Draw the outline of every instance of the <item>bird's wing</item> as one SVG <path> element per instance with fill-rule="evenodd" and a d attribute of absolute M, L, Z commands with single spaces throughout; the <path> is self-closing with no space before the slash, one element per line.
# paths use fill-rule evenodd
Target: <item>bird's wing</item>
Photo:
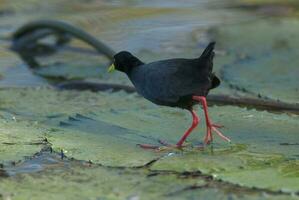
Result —
<path fill-rule="evenodd" d="M 173 59 L 175 60 L 164 61 L 160 63 L 158 62 L 152 64 L 148 64 L 145 70 L 143 70 L 144 76 L 144 87 L 145 97 L 149 97 L 158 99 L 163 101 L 172 102 L 177 102 L 181 97 L 194 94 L 199 93 L 203 90 L 205 90 L 209 87 L 210 81 L 208 80 L 208 76 L 201 73 L 202 71 L 196 65 L 192 65 L 193 60 L 185 59 Z"/>
<path fill-rule="evenodd" d="M 213 64 L 214 50 L 215 42 L 211 42 L 205 49 L 200 57 L 196 59 L 176 59 L 164 60 L 151 63 L 143 65 L 140 70 L 143 75 L 139 74 L 139 82 L 143 82 L 139 89 L 143 96 L 155 102 L 156 101 L 171 102 L 173 103 L 178 101 L 182 97 L 190 95 L 206 95 L 210 89 L 216 87 L 220 84 L 220 80 L 212 73 L 213 68 Z"/>

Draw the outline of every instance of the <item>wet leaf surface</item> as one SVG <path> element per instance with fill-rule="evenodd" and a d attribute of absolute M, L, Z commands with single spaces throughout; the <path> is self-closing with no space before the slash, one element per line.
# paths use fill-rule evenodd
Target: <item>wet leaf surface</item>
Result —
<path fill-rule="evenodd" d="M 24 198 L 37 199 L 50 198 L 61 199 L 68 198 L 75 199 L 90 198 L 94 199 L 98 198 L 109 199 L 132 199 L 136 198 L 145 199 L 161 198 L 166 199 L 195 199 L 200 198 L 221 200 L 225 195 L 230 198 L 245 199 L 273 199 L 277 200 L 290 199 L 299 199 L 294 196 L 292 197 L 282 193 L 272 194 L 268 191 L 261 192 L 254 189 L 244 188 L 212 180 L 198 172 L 190 173 L 179 173 L 172 171 L 153 171 L 146 169 L 119 168 L 105 167 L 82 161 L 67 159 L 61 160 L 59 155 L 55 152 L 51 153 L 46 150 L 39 153 L 24 162 L 13 167 L 7 172 L 13 176 L 3 179 L 0 183 L 0 191 L 3 198 L 24 199 Z M 39 194 L 42 190 L 43 195 Z M 35 190 L 27 190 L 33 188 Z"/>
<path fill-rule="evenodd" d="M 231 2 L 224 1 L 203 2 L 199 1 L 177 2 L 169 1 L 159 2 L 155 1 L 121 2 L 92 1 L 87 4 L 83 1 L 54 1 L 50 3 L 33 0 L 27 0 L 26 3 L 13 0 L 0 3 L 0 41 L 0 84 L 1 88 L 0 93 L 0 159 L 4 166 L 0 171 L 0 199 L 66 199 L 196 199 L 298 199 L 299 186 L 298 161 L 299 124 L 297 115 L 265 112 L 230 106 L 214 106 L 209 109 L 212 121 L 226 125 L 222 132 L 233 140 L 231 144 L 226 143 L 217 138 L 212 146 L 203 147 L 202 141 L 205 133 L 204 119 L 188 140 L 188 145 L 182 150 L 164 148 L 158 152 L 139 148 L 136 144 L 144 143 L 158 145 L 160 139 L 174 145 L 192 121 L 187 111 L 156 106 L 135 94 L 102 92 L 58 91 L 48 85 L 54 81 L 39 76 L 66 79 L 82 79 L 130 85 L 126 76 L 120 73 L 107 74 L 104 60 L 95 56 L 76 52 L 60 52 L 54 56 L 40 59 L 46 66 L 32 72 L 15 54 L 8 50 L 9 43 L 6 39 L 9 34 L 28 21 L 41 18 L 62 19 L 83 29 L 103 41 L 117 51 L 125 49 L 131 51 L 146 62 L 173 57 L 198 57 L 209 40 L 217 40 L 215 63 L 216 74 L 222 77 L 222 86 L 211 93 L 276 99 L 292 103 L 298 102 L 297 57 L 298 20 L 296 16 L 297 9 L 292 0 L 285 3 L 293 9 L 284 13 L 266 6 L 270 5 L 281 6 L 277 1 L 235 1 L 236 5 L 252 4 L 251 8 L 245 6 L 230 10 Z M 277 11 L 285 17 L 270 17 Z M 75 42 L 74 47 L 87 47 Z M 201 109 L 197 107 L 198 113 L 203 116 Z M 61 158 L 61 150 L 66 157 Z"/>
<path fill-rule="evenodd" d="M 187 112 L 179 109 L 160 108 L 133 94 L 119 98 L 124 92 L 113 93 L 105 92 L 98 93 L 69 91 L 57 91 L 52 89 L 43 88 L 39 89 L 14 89 L 0 91 L 2 98 L 2 105 L 12 113 L 17 113 L 22 120 L 26 119 L 34 122 L 46 130 L 47 139 L 56 151 L 64 150 L 66 156 L 81 160 L 91 161 L 108 166 L 123 166 L 130 167 L 143 166 L 154 160 L 159 159 L 150 169 L 155 170 L 174 170 L 178 172 L 191 171 L 200 171 L 208 175 L 212 175 L 221 180 L 250 187 L 256 187 L 275 191 L 282 189 L 293 192 L 298 192 L 298 174 L 293 172 L 297 165 L 297 145 L 280 145 L 286 143 L 298 140 L 298 116 L 278 115 L 270 113 L 228 106 L 217 107 L 215 106 L 210 108 L 212 118 L 217 122 L 221 120 L 228 128 L 223 131 L 235 142 L 230 145 L 223 142 L 217 138 L 213 148 L 209 147 L 202 149 L 201 143 L 204 130 L 203 126 L 196 130 L 188 141 L 191 146 L 185 148 L 183 152 L 171 149 L 159 152 L 140 149 L 136 144 L 145 143 L 158 145 L 158 140 L 161 139 L 174 144 L 178 140 L 190 118 Z M 289 166 L 291 176 L 284 175 Z M 276 174 L 276 182 L 272 182 L 273 174 Z M 22 102 L 13 101 L 22 97 Z M 159 123 L 159 131 L 155 125 Z M 61 103 L 66 105 L 61 107 Z M 172 125 L 175 121 L 177 125 Z M 251 127 L 254 122 L 255 127 Z"/>
<path fill-rule="evenodd" d="M 234 25 L 218 28 L 211 30 L 211 33 L 220 44 L 230 55 L 234 57 L 231 61 L 227 62 L 220 70 L 220 75 L 223 81 L 231 87 L 246 94 L 257 97 L 269 98 L 293 103 L 297 103 L 299 98 L 299 94 L 297 74 L 299 74 L 298 67 L 298 63 L 296 58 L 299 54 L 296 45 L 299 41 L 295 36 L 299 32 L 297 19 L 269 19 L 267 20 L 261 20 L 247 24 L 238 25 Z M 273 29 L 273 26 L 278 26 L 282 29 Z M 252 34 L 245 34 L 248 32 Z M 244 37 L 237 37 L 240 35 Z"/>
<path fill-rule="evenodd" d="M 24 159 L 24 156 L 28 156 L 34 154 L 40 150 L 43 143 L 45 132 L 42 128 L 33 123 L 24 121 L 16 121 L 15 116 L 9 114 L 8 119 L 4 119 L 1 117 L 0 124 L 1 124 L 0 129 L 0 153 L 0 163 L 5 165 L 5 164 L 17 162 Z M 1 113 L 2 116 L 6 113 Z"/>

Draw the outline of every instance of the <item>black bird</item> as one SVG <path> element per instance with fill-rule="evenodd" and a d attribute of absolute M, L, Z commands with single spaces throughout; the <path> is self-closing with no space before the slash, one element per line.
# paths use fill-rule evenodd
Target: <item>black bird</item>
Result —
<path fill-rule="evenodd" d="M 138 93 L 153 103 L 164 106 L 177 107 L 189 110 L 191 113 L 193 118 L 193 122 L 191 126 L 177 143 L 176 147 L 182 147 L 184 142 L 191 132 L 199 123 L 199 118 L 193 109 L 193 105 L 201 103 L 203 107 L 206 121 L 207 131 L 204 141 L 208 145 L 213 139 L 212 134 L 212 130 L 216 132 L 221 138 L 227 141 L 231 140 L 225 136 L 216 128 L 220 128 L 223 126 L 213 124 L 208 115 L 206 97 L 208 94 L 209 90 L 215 88 L 220 85 L 220 79 L 212 72 L 213 68 L 213 62 L 215 42 L 211 42 L 206 48 L 199 58 L 191 59 L 177 58 L 153 62 L 146 64 L 141 61 L 130 53 L 126 51 L 121 51 L 114 56 L 114 63 L 108 68 L 109 73 L 115 69 L 122 72 L 126 73 L 134 85 Z M 141 147 L 148 148 L 157 148 L 156 146 L 144 145 L 140 145 Z"/>

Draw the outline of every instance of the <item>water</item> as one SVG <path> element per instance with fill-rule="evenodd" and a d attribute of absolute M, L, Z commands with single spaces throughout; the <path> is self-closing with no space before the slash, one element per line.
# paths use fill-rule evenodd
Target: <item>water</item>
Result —
<path fill-rule="evenodd" d="M 298 4 L 294 1 L 269 2 L 244 0 L 182 1 L 109 1 L 57 0 L 49 1 L 23 0 L 0 1 L 0 79 L 1 119 L 0 142 L 1 161 L 9 177 L 0 180 L 0 198 L 25 197 L 32 199 L 51 198 L 60 199 L 64 198 L 129 199 L 174 198 L 173 193 L 179 199 L 199 198 L 238 199 L 298 199 L 298 146 L 298 116 L 283 113 L 277 114 L 229 106 L 210 107 L 211 116 L 215 122 L 223 122 L 226 128 L 222 131 L 233 140 L 233 144 L 226 144 L 217 139 L 212 148 L 198 149 L 191 146 L 201 144 L 205 130 L 203 121 L 190 137 L 188 147 L 183 151 L 170 149 L 163 152 L 143 151 L 135 144 L 142 143 L 158 144 L 158 139 L 166 140 L 171 143 L 175 143 L 190 123 L 190 115 L 182 110 L 156 106 L 134 94 L 101 92 L 58 91 L 45 87 L 63 79 L 85 79 L 91 81 L 117 83 L 131 85 L 126 76 L 120 73 L 108 74 L 105 70 L 109 63 L 102 57 L 70 51 L 62 51 L 55 55 L 39 59 L 44 65 L 42 69 L 30 70 L 22 60 L 13 52 L 9 50 L 10 42 L 6 39 L 18 28 L 29 21 L 41 19 L 53 19 L 66 21 L 84 30 L 104 42 L 116 51 L 129 50 L 146 62 L 173 57 L 197 57 L 211 40 L 217 41 L 214 71 L 222 78 L 222 85 L 211 93 L 277 99 L 291 103 L 298 103 L 299 98 L 298 65 Z M 45 146 L 51 145 L 56 153 L 44 152 L 33 155 Z M 90 48 L 81 42 L 75 41 L 70 45 L 81 48 Z M 69 158 L 61 161 L 59 153 L 62 149 Z M 44 145 L 45 138 L 50 142 Z"/>

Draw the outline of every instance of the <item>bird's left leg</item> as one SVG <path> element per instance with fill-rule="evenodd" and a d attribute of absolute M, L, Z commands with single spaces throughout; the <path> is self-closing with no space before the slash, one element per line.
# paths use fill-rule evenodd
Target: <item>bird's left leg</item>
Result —
<path fill-rule="evenodd" d="M 199 118 L 195 112 L 195 111 L 191 109 L 190 111 L 192 115 L 193 119 L 191 127 L 187 130 L 181 138 L 176 145 L 178 146 L 176 147 L 182 147 L 182 145 L 193 130 L 198 124 L 200 119 Z"/>
<path fill-rule="evenodd" d="M 142 144 L 138 144 L 141 148 L 148 149 L 164 150 L 169 149 L 177 148 L 179 149 L 183 147 L 183 144 L 187 138 L 193 130 L 198 124 L 200 120 L 198 116 L 197 115 L 194 110 L 190 109 L 189 111 L 191 112 L 193 120 L 192 119 L 192 124 L 190 128 L 188 129 L 177 143 L 176 145 L 168 144 L 167 142 L 160 140 L 159 139 L 159 143 L 163 145 L 162 147 L 156 146 L 157 145 Z"/>
<path fill-rule="evenodd" d="M 215 131 L 222 139 L 227 141 L 230 142 L 230 139 L 222 134 L 217 128 L 221 128 L 223 126 L 217 125 L 212 123 L 208 115 L 208 108 L 207 104 L 206 97 L 202 96 L 192 96 L 193 100 L 200 102 L 202 104 L 206 120 L 207 132 L 207 133 L 204 140 L 205 143 L 208 144 L 213 140 L 212 131 Z"/>

